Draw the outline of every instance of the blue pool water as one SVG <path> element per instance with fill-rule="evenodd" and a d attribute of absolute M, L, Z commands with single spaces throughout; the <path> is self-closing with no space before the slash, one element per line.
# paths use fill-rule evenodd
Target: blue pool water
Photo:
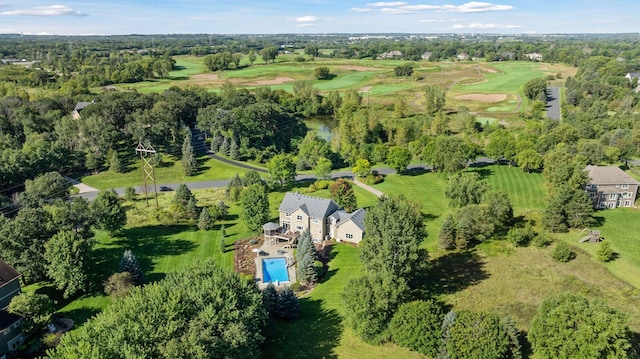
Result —
<path fill-rule="evenodd" d="M 285 258 L 269 258 L 265 259 L 262 259 L 263 275 L 263 282 L 265 283 L 278 281 L 281 282 L 285 282 L 289 281 L 288 271 L 287 270 Z"/>

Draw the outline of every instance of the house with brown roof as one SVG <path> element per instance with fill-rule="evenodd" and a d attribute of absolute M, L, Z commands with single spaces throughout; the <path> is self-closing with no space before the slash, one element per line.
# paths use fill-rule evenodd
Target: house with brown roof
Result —
<path fill-rule="evenodd" d="M 0 359 L 6 359 L 8 354 L 17 350 L 24 342 L 24 336 L 22 332 L 22 317 L 8 312 L 7 308 L 12 298 L 20 293 L 21 288 L 19 280 L 21 275 L 14 269 L 4 261 L 0 260 Z"/>
<path fill-rule="evenodd" d="M 352 213 L 342 210 L 336 202 L 330 199 L 321 198 L 292 192 L 287 192 L 279 208 L 279 224 L 266 224 L 264 228 L 267 236 L 267 231 L 272 234 L 277 233 L 290 234 L 292 238 L 295 233 L 300 233 L 308 229 L 314 241 L 320 241 L 331 238 L 339 242 L 359 243 L 364 235 L 364 218 L 366 213 L 364 209 L 359 209 Z"/>
<path fill-rule="evenodd" d="M 599 209 L 623 207 L 633 207 L 637 196 L 639 182 L 630 176 L 618 167 L 614 166 L 587 166 L 585 170 L 589 173 L 589 182 L 586 186 L 586 190 L 592 201 L 593 207 Z"/>
<path fill-rule="evenodd" d="M 402 57 L 402 52 L 401 52 L 397 50 L 393 50 L 391 51 L 385 52 L 378 56 L 378 59 L 388 60 L 389 59 L 401 59 Z"/>

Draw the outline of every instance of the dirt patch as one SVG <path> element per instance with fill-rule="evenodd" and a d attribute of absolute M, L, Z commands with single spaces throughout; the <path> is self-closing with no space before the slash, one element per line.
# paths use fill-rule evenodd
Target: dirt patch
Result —
<path fill-rule="evenodd" d="M 477 101 L 490 103 L 499 102 L 503 101 L 507 99 L 507 94 L 466 94 L 464 95 L 460 95 L 455 97 L 456 99 Z"/>
<path fill-rule="evenodd" d="M 282 84 L 287 82 L 294 81 L 294 79 L 289 77 L 277 77 L 276 79 L 270 80 L 263 80 L 247 83 L 247 85 L 254 86 L 275 85 Z"/>
<path fill-rule="evenodd" d="M 358 71 L 376 71 L 380 70 L 378 68 L 359 66 L 348 65 L 344 65 L 339 67 L 347 70 Z"/>
<path fill-rule="evenodd" d="M 190 76 L 191 79 L 195 81 L 215 81 L 220 79 L 218 75 L 219 74 L 198 74 Z"/>
<path fill-rule="evenodd" d="M 489 73 L 497 73 L 497 70 L 493 69 L 486 68 L 485 71 Z"/>
<path fill-rule="evenodd" d="M 371 91 L 371 90 L 373 86 L 364 86 L 366 87 L 362 87 L 360 90 L 360 92 L 367 92 Z"/>

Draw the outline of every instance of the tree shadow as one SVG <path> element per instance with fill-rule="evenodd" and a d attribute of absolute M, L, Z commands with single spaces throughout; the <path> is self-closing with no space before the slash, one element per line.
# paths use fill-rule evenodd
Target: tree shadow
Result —
<path fill-rule="evenodd" d="M 592 216 L 593 220 L 593 222 L 592 226 L 595 227 L 602 227 L 606 222 L 606 218 L 602 216 L 594 216 L 596 215 Z"/>
<path fill-rule="evenodd" d="M 465 251 L 467 252 L 451 253 L 441 257 L 431 262 L 431 267 L 429 271 L 420 271 L 426 274 L 421 278 L 416 278 L 416 282 L 417 286 L 413 287 L 421 294 L 430 297 L 445 294 L 451 294 L 462 290 L 478 283 L 490 277 L 484 268 L 486 262 L 474 251 Z"/>
<path fill-rule="evenodd" d="M 338 357 L 334 350 L 339 344 L 341 335 L 343 330 L 341 317 L 336 310 L 323 308 L 322 301 L 307 298 L 300 298 L 300 318 L 291 321 L 275 320 L 270 321 L 264 331 L 266 338 L 262 351 L 265 358 L 334 358 Z"/>
<path fill-rule="evenodd" d="M 78 328 L 78 327 L 86 322 L 86 321 L 100 312 L 101 312 L 101 309 L 88 307 L 83 307 L 75 309 L 68 311 L 66 311 L 60 316 L 69 318 L 74 321 L 74 328 Z"/>
<path fill-rule="evenodd" d="M 401 174 L 408 176 L 419 176 L 428 173 L 433 172 L 429 169 L 428 169 L 421 167 L 415 167 L 406 170 Z"/>
<path fill-rule="evenodd" d="M 480 177 L 482 179 L 486 179 L 493 174 L 493 170 L 489 168 L 477 167 L 476 167 L 471 170 L 471 171 L 477 173 Z"/>

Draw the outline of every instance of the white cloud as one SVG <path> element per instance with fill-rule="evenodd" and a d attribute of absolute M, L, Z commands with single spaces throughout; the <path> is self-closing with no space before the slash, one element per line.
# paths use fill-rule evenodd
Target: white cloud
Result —
<path fill-rule="evenodd" d="M 422 19 L 418 21 L 421 23 L 442 23 L 447 22 L 446 20 L 434 19 Z"/>
<path fill-rule="evenodd" d="M 368 8 L 363 8 L 355 7 L 348 10 L 351 12 L 356 12 L 363 13 L 368 12 L 372 12 L 375 10 Z"/>
<path fill-rule="evenodd" d="M 409 14 L 414 13 L 414 11 L 408 10 L 401 8 L 383 8 L 379 11 L 386 14 L 398 15 Z"/>
<path fill-rule="evenodd" d="M 441 6 L 441 10 L 450 12 L 469 13 L 479 12 L 500 11 L 512 10 L 516 8 L 510 5 L 503 5 L 495 4 L 484 2 L 477 2 L 473 1 L 460 5 L 445 5 Z"/>
<path fill-rule="evenodd" d="M 396 2 L 382 2 L 368 3 L 367 6 L 374 7 L 392 7 L 403 6 L 408 5 L 408 3 L 399 1 L 394 1 Z"/>
<path fill-rule="evenodd" d="M 316 27 L 316 25 L 312 23 L 299 23 L 301 24 L 297 24 L 296 27 L 307 28 L 312 27 Z"/>
<path fill-rule="evenodd" d="M 88 14 L 83 13 L 79 11 L 73 9 L 65 5 L 52 5 L 48 6 L 44 6 L 36 7 L 25 9 L 19 9 L 0 12 L 0 15 L 9 16 L 87 16 Z"/>
<path fill-rule="evenodd" d="M 452 29 L 461 30 L 461 29 L 478 30 L 502 29 L 511 29 L 522 28 L 521 26 L 515 25 L 503 25 L 492 23 L 473 23 L 469 24 L 456 24 L 452 26 Z"/>
<path fill-rule="evenodd" d="M 309 16 L 304 16 L 295 18 L 294 21 L 299 22 L 313 22 L 320 21 L 318 20 L 320 19 L 315 16 L 307 15 Z"/>

